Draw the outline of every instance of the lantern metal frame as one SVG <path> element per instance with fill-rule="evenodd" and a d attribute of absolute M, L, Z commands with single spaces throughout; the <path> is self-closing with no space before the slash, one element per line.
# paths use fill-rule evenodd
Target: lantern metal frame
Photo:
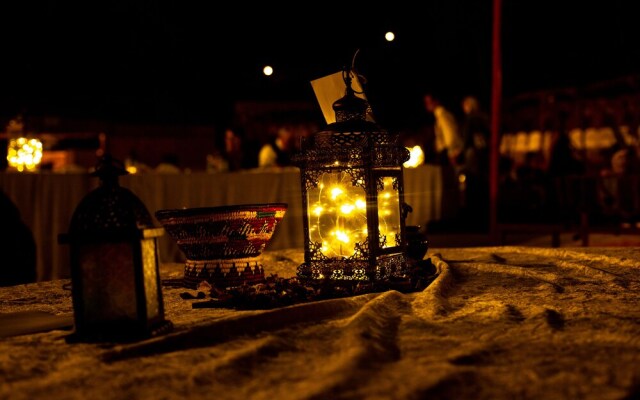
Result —
<path fill-rule="evenodd" d="M 163 235 L 164 229 L 153 226 L 151 217 L 141 200 L 129 190 L 118 185 L 117 177 L 128 173 L 107 155 L 101 161 L 93 175 L 101 178 L 101 185 L 86 195 L 74 211 L 68 234 L 59 234 L 59 243 L 70 245 L 70 260 L 75 330 L 68 340 L 89 342 L 108 341 L 118 342 L 138 340 L 158 335 L 172 329 L 173 324 L 164 318 L 164 308 L 159 270 L 158 237 Z M 130 301 L 135 303 L 135 312 L 116 310 L 117 305 L 110 302 L 103 305 L 105 315 L 88 319 L 89 310 L 97 305 L 87 304 L 98 299 L 104 300 L 105 291 L 112 290 L 107 297 L 127 295 L 126 291 L 133 289 L 133 295 Z M 125 281 L 129 284 L 127 288 L 116 285 Z M 126 277 L 116 276 L 119 272 L 125 272 Z M 99 274 L 98 278 L 88 276 L 92 274 Z M 112 272 L 103 270 L 112 268 Z M 102 285 L 105 287 L 89 287 Z"/>
<path fill-rule="evenodd" d="M 357 96 L 351 86 L 351 71 L 345 70 L 343 74 L 346 88 L 344 97 L 335 102 L 333 106 L 336 116 L 336 122 L 329 124 L 325 129 L 301 141 L 300 151 L 294 158 L 294 162 L 300 169 L 303 213 L 304 245 L 304 263 L 298 267 L 297 276 L 302 279 L 344 281 L 378 281 L 395 278 L 407 278 L 410 266 L 406 256 L 406 244 L 405 221 L 410 208 L 404 201 L 403 163 L 409 159 L 409 151 L 402 145 L 398 134 L 386 131 L 374 122 L 365 120 L 370 109 L 367 101 Z M 363 189 L 366 196 L 366 217 L 367 237 L 354 245 L 355 252 L 349 257 L 329 257 L 322 252 L 322 244 L 311 239 L 309 192 L 317 188 L 322 176 L 328 174 L 347 174 L 352 185 Z M 384 189 L 384 178 L 390 178 L 398 199 L 397 210 L 400 225 L 392 247 L 386 241 L 386 236 L 380 235 L 378 209 L 378 194 Z"/>

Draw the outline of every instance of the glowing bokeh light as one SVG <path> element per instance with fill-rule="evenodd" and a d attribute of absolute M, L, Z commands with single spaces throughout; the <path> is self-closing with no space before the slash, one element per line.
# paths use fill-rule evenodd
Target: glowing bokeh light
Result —
<path fill-rule="evenodd" d="M 420 146 L 417 145 L 412 147 L 407 147 L 410 153 L 410 157 L 408 161 L 407 161 L 402 165 L 406 168 L 414 168 L 424 163 L 424 152 Z"/>
<path fill-rule="evenodd" d="M 342 205 L 341 205 L 340 209 L 342 213 L 343 214 L 350 214 L 355 208 L 355 206 L 351 204 L 344 204 Z"/>
<path fill-rule="evenodd" d="M 9 165 L 21 172 L 25 171 L 32 171 L 36 170 L 41 161 L 42 157 L 43 146 L 41 141 L 37 139 L 28 139 L 24 137 L 9 140 L 7 160 Z"/>

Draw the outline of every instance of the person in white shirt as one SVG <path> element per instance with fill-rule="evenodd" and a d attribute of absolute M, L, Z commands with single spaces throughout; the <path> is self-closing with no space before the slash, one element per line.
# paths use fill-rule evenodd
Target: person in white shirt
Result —
<path fill-rule="evenodd" d="M 448 161 L 451 166 L 458 167 L 462 162 L 461 157 L 463 156 L 464 142 L 454 115 L 443 106 L 440 101 L 435 95 L 429 93 L 424 95 L 424 104 L 427 111 L 433 113 L 435 120 L 434 132 L 435 136 L 435 150 L 440 162 L 445 163 Z"/>
<path fill-rule="evenodd" d="M 178 164 L 178 156 L 174 153 L 168 153 L 163 155 L 161 162 L 155 167 L 155 172 L 160 173 L 165 173 L 176 174 L 182 172 Z"/>
<path fill-rule="evenodd" d="M 277 167 L 285 167 L 291 165 L 291 155 L 293 139 L 293 130 L 287 126 L 282 126 L 278 128 L 276 137 L 263 145 L 259 151 L 258 160 L 258 168 Z"/>
<path fill-rule="evenodd" d="M 430 92 L 423 97 L 425 109 L 435 117 L 434 128 L 434 139 L 435 161 L 441 168 L 443 191 L 447 196 L 441 211 L 441 221 L 430 221 L 428 230 L 437 230 L 438 223 L 442 223 L 442 226 L 459 226 L 460 222 L 459 215 L 461 201 L 464 197 L 464 189 L 461 178 L 462 169 L 464 165 L 464 142 L 454 115 L 441 104 L 440 99 Z"/>

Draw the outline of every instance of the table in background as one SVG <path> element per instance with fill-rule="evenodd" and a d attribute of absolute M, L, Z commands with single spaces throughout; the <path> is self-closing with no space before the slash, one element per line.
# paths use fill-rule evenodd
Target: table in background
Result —
<path fill-rule="evenodd" d="M 216 173 L 162 174 L 150 173 L 124 176 L 120 178 L 121 185 L 133 191 L 144 203 L 151 214 L 160 209 L 280 202 L 288 203 L 288 210 L 269 244 L 269 249 L 301 248 L 303 244 L 301 185 L 299 171 L 296 167 L 282 170 L 255 170 L 227 173 Z M 69 277 L 69 246 L 58 244 L 58 234 L 67 232 L 73 212 L 83 197 L 99 184 L 98 179 L 87 174 L 32 173 L 5 172 L 0 174 L 0 187 L 11 199 L 20 211 L 22 219 L 33 233 L 37 247 L 37 275 L 39 281 Z M 443 184 L 439 166 L 423 165 L 418 168 L 405 170 L 405 201 L 414 208 L 407 218 L 407 224 L 424 226 L 427 222 L 449 214 L 451 203 L 446 201 L 448 191 L 453 189 Z M 182 261 L 182 255 L 173 241 L 167 234 L 159 239 L 160 257 L 163 262 Z"/>

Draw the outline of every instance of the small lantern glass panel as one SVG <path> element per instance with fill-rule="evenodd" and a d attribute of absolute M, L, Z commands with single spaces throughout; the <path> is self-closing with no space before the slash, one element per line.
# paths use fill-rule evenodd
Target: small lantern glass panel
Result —
<path fill-rule="evenodd" d="M 357 184 L 352 184 L 352 179 L 347 172 L 327 172 L 320 176 L 318 185 L 310 188 L 307 193 L 309 207 L 308 211 L 309 225 L 309 237 L 311 241 L 320 244 L 320 252 L 327 257 L 352 257 L 360 246 L 366 243 L 368 234 L 366 208 L 366 193 L 363 187 Z"/>
<path fill-rule="evenodd" d="M 381 249 L 401 246 L 401 234 L 402 228 L 401 211 L 397 204 L 401 204 L 397 178 L 390 176 L 383 176 L 378 179 L 381 183 L 378 187 L 382 189 L 378 192 L 378 203 L 376 208 L 378 213 L 378 226 L 381 243 Z"/>
<path fill-rule="evenodd" d="M 157 258 L 157 246 L 155 237 L 139 240 L 140 249 L 136 240 L 129 242 L 99 243 L 88 243 L 77 248 L 78 264 L 82 271 L 78 276 L 81 281 L 77 284 L 82 291 L 81 295 L 83 305 L 82 310 L 78 309 L 83 315 L 79 316 L 83 323 L 88 325 L 130 320 L 135 322 L 138 318 L 137 285 L 143 286 L 146 319 L 154 321 L 160 318 L 162 305 L 158 294 L 159 288 L 156 262 Z M 143 282 L 138 284 L 136 274 L 136 253 L 138 249 L 141 257 Z"/>
<path fill-rule="evenodd" d="M 158 251 L 156 238 L 143 238 L 140 243 L 142 260 L 143 284 L 145 294 L 147 319 L 150 321 L 156 321 L 164 318 L 160 283 L 160 278 L 158 275 Z M 155 293 L 159 293 L 156 297 Z"/>
<path fill-rule="evenodd" d="M 132 243 L 123 242 L 119 243 L 89 243 L 78 248 L 78 262 L 82 270 L 81 277 L 82 283 L 78 282 L 84 305 L 81 318 L 88 325 L 101 323 L 105 321 L 132 320 L 137 319 L 137 312 L 136 301 L 132 301 L 132 295 L 135 295 L 135 283 L 133 255 L 134 251 Z"/>

